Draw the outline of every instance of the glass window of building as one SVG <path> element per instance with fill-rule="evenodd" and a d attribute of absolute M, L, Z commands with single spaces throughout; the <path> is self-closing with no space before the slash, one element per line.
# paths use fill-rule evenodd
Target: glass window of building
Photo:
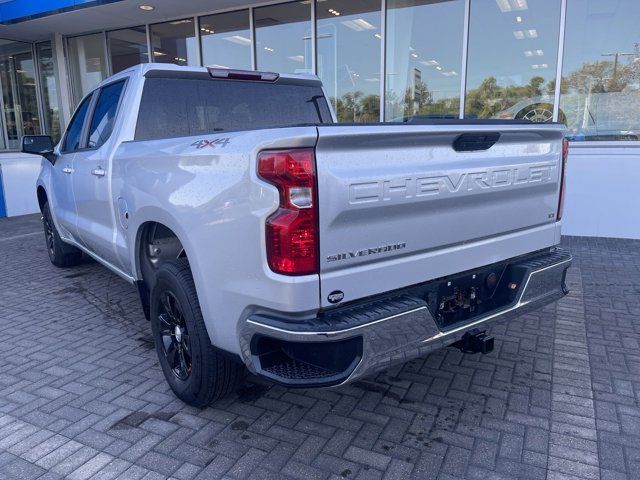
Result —
<path fill-rule="evenodd" d="M 560 104 L 560 116 L 569 129 L 569 139 L 578 141 L 640 140 L 640 29 L 640 4 L 635 0 L 619 0 L 615 2 L 588 0 L 567 0 L 565 39 Z"/>
<path fill-rule="evenodd" d="M 107 39 L 109 51 L 111 68 L 113 74 L 117 73 L 130 67 L 149 61 L 147 43 L 146 28 L 144 26 L 130 28 L 107 32 Z"/>
<path fill-rule="evenodd" d="M 537 122 L 552 121 L 560 22 L 560 0 L 473 0 L 471 4 L 465 109 L 465 118 L 505 118 L 526 119 Z"/>
<path fill-rule="evenodd" d="M 68 51 L 68 58 L 71 81 L 72 84 L 73 104 L 74 108 L 80 101 L 90 90 L 107 76 L 107 67 L 105 53 L 104 38 L 103 34 L 93 34 L 91 35 L 81 36 L 69 38 L 67 43 Z"/>
<path fill-rule="evenodd" d="M 19 149 L 22 135 L 35 134 L 40 133 L 40 125 L 36 87 L 35 67 L 31 45 L 26 43 L 0 40 L 0 82 L 4 105 L 4 121 L 8 143 L 3 148 L 14 149 Z"/>
<path fill-rule="evenodd" d="M 56 142 L 60 139 L 61 133 L 59 113 L 58 94 L 57 83 L 56 83 L 53 53 L 51 42 L 44 42 L 36 45 L 37 58 L 39 69 L 39 77 L 41 91 L 44 116 L 43 121 L 43 131 L 51 136 Z"/>
<path fill-rule="evenodd" d="M 464 0 L 387 0 L 386 57 L 386 92 L 385 121 L 405 121 L 411 117 L 418 116 L 422 118 L 457 118 L 459 114 L 461 75 L 465 5 Z"/>
<path fill-rule="evenodd" d="M 200 17 L 199 24 L 203 62 L 204 66 L 209 66 L 244 69 L 250 70 L 252 68 L 251 61 L 251 39 L 249 9 L 232 12 Z"/>
<path fill-rule="evenodd" d="M 254 11 L 257 69 L 264 71 L 300 73 L 308 73 L 312 72 L 311 53 L 311 11 L 310 0 L 287 3 L 257 8 Z"/>
<path fill-rule="evenodd" d="M 184 65 L 195 66 L 199 65 L 198 52 L 195 34 L 194 20 L 190 18 L 167 22 L 150 26 L 150 32 L 153 62 L 164 63 L 173 63 L 179 65 Z"/>
<path fill-rule="evenodd" d="M 379 0 L 329 0 L 317 3 L 316 11 L 317 23 L 317 62 L 318 73 L 324 84 L 336 112 L 338 121 L 349 122 L 376 122 L 380 120 L 381 43 L 381 4 Z"/>

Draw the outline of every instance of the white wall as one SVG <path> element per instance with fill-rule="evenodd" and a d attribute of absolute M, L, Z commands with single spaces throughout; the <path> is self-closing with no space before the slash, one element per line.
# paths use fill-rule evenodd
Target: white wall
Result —
<path fill-rule="evenodd" d="M 640 239 L 640 141 L 626 144 L 621 142 L 608 145 L 601 144 L 596 147 L 583 143 L 571 143 L 567 169 L 567 183 L 563 224 L 563 235 L 616 237 Z"/>
<path fill-rule="evenodd" d="M 7 216 L 14 216 L 35 213 L 39 211 L 36 194 L 36 181 L 39 174 L 41 163 L 40 157 L 18 153 L 0 153 L 0 168 L 2 172 L 2 179 L 6 208 L 7 212 Z"/>
<path fill-rule="evenodd" d="M 594 236 L 631 238 L 640 239 L 640 143 L 618 144 L 594 146 L 586 144 L 571 144 L 567 170 L 567 183 L 563 224 L 563 235 Z M 8 216 L 13 216 L 37 212 L 38 208 L 35 190 L 35 184 L 40 168 L 40 160 L 35 156 L 13 153 L 1 153 L 0 158 L 0 168 L 2 168 L 4 193 Z"/>

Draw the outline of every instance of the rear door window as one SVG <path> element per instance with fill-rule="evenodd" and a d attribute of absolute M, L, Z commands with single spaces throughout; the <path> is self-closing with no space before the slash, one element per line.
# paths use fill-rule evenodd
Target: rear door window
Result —
<path fill-rule="evenodd" d="M 305 84 L 258 82 L 249 82 L 203 78 L 153 78 L 146 78 L 139 112 L 135 140 L 147 140 L 208 134 L 220 132 L 280 127 L 304 124 L 332 123 L 330 111 L 320 86 Z"/>
<path fill-rule="evenodd" d="M 95 107 L 89 130 L 88 144 L 88 148 L 100 148 L 110 136 L 113 129 L 117 109 L 124 87 L 125 81 L 123 80 L 103 87 L 100 91 L 98 100 Z"/>

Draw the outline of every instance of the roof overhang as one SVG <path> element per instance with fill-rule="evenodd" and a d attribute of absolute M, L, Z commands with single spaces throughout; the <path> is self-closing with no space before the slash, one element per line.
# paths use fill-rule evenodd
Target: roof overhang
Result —
<path fill-rule="evenodd" d="M 255 0 L 191 0 L 184 2 L 169 0 L 51 0 L 45 2 L 34 0 L 0 0 L 0 38 L 4 38 L 32 42 L 45 40 L 57 33 L 64 35 L 76 35 L 98 31 L 122 28 L 150 23 L 154 23 L 207 13 L 234 9 L 256 4 Z M 141 10 L 140 5 L 152 5 L 154 10 Z"/>

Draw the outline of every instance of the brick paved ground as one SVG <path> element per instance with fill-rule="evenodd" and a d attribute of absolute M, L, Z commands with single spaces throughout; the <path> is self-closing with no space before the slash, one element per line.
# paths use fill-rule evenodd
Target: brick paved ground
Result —
<path fill-rule="evenodd" d="M 640 241 L 568 238 L 565 242 L 576 255 L 569 282 L 573 292 L 557 304 L 493 330 L 497 348 L 490 356 L 464 355 L 450 348 L 348 387 L 332 390 L 290 390 L 248 378 L 235 395 L 201 411 L 186 406 L 172 396 L 157 365 L 148 323 L 144 319 L 132 287 L 91 261 L 71 270 L 56 270 L 48 261 L 36 217 L 0 221 L 0 325 L 3 366 L 0 370 L 0 478 L 7 479 L 213 478 L 432 478 L 631 479 L 640 477 Z"/>

